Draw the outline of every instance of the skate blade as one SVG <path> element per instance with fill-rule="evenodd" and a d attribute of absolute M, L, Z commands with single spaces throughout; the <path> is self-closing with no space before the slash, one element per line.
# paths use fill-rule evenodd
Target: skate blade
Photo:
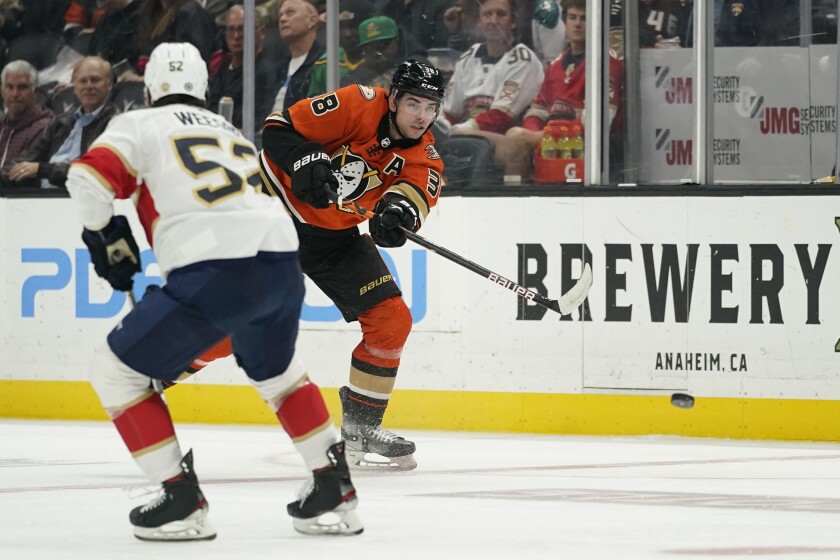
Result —
<path fill-rule="evenodd" d="M 176 521 L 152 528 L 133 526 L 134 536 L 140 540 L 149 541 L 188 541 L 211 540 L 216 538 L 216 532 L 210 523 L 204 511 L 199 510 L 182 520 Z"/>
<path fill-rule="evenodd" d="M 354 510 L 356 506 L 357 500 L 353 499 L 338 506 L 332 511 L 310 518 L 293 518 L 294 529 L 301 534 L 313 536 L 350 536 L 362 533 L 364 529 L 360 520 Z"/>
<path fill-rule="evenodd" d="M 397 457 L 387 457 L 374 453 L 367 453 L 345 448 L 346 455 L 349 467 L 355 470 L 373 470 L 396 471 L 408 471 L 413 470 L 418 466 L 413 454 Z"/>

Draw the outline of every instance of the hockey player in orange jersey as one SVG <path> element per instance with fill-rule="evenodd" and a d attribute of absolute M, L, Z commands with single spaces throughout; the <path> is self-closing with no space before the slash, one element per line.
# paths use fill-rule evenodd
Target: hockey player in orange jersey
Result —
<path fill-rule="evenodd" d="M 260 161 L 270 193 L 280 198 L 291 213 L 300 239 L 300 254 L 303 271 L 337 305 L 347 322 L 360 321 L 362 340 L 351 353 L 349 383 L 339 390 L 343 409 L 342 432 L 351 466 L 406 470 L 415 468 L 415 444 L 380 426 L 393 389 L 403 347 L 411 330 L 412 318 L 401 293 L 376 247 L 399 247 L 407 241 L 398 224 L 412 231 L 418 230 L 441 194 L 443 164 L 429 129 L 440 113 L 444 94 L 444 79 L 436 67 L 410 60 L 399 65 L 393 76 L 390 91 L 355 84 L 312 99 L 302 100 L 280 114 L 272 114 L 266 119 Z M 336 195 L 375 210 L 376 217 L 369 222 L 370 235 L 362 235 L 357 226 L 366 219 L 333 203 Z"/>

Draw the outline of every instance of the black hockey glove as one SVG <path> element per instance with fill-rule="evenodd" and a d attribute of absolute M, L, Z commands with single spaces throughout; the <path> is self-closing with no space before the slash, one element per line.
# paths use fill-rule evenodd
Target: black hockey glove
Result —
<path fill-rule="evenodd" d="M 89 250 L 96 274 L 107 281 L 115 290 L 124 291 L 130 291 L 133 286 L 133 274 L 140 272 L 139 253 L 138 247 L 134 239 L 128 222 L 125 216 L 117 215 L 112 217 L 106 227 L 98 231 L 92 231 L 85 228 L 82 234 L 82 239 Z"/>
<path fill-rule="evenodd" d="M 417 231 L 420 225 L 418 208 L 407 198 L 395 193 L 388 193 L 378 201 L 375 207 L 375 216 L 370 220 L 369 227 L 371 236 L 376 244 L 382 247 L 399 247 L 405 244 L 406 240 L 405 232 L 399 226 L 413 232 Z"/>
<path fill-rule="evenodd" d="M 312 207 L 321 209 L 328 208 L 332 203 L 327 188 L 333 193 L 333 200 L 337 198 L 339 184 L 333 173 L 329 156 L 324 151 L 322 145 L 316 142 L 307 142 L 295 147 L 290 156 L 289 163 L 292 191 L 295 196 Z"/>

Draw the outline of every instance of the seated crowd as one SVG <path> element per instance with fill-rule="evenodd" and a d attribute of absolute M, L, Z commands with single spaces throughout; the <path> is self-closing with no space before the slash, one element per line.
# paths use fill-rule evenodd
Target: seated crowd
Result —
<path fill-rule="evenodd" d="M 0 53 L 4 114 L 0 121 L 0 142 L 3 146 L 0 177 L 2 186 L 62 187 L 68 162 L 82 153 L 114 114 L 144 105 L 141 79 L 150 51 L 161 42 L 183 41 L 195 44 L 207 65 L 209 75 L 208 106 L 215 111 L 224 96 L 233 99 L 232 123 L 242 128 L 245 12 L 239 0 L 46 0 L 39 2 L 12 1 L 0 3 Z M 408 57 L 438 65 L 449 81 L 443 115 L 433 129 L 440 150 L 457 137 L 480 138 L 491 146 L 491 165 L 501 174 L 531 178 L 533 155 L 550 120 L 580 121 L 583 113 L 586 0 L 340 0 L 339 84 L 387 85 L 395 66 Z M 255 36 L 254 129 L 257 144 L 264 119 L 269 113 L 283 110 L 301 99 L 327 93 L 324 0 L 256 0 Z M 797 1 L 781 1 L 791 18 L 781 19 L 760 11 L 759 3 L 737 4 L 727 0 L 715 0 L 716 45 L 782 44 L 798 30 Z M 639 45 L 654 48 L 690 47 L 693 2 L 681 0 L 639 0 Z M 622 132 L 623 73 L 622 0 L 611 0 L 610 115 L 614 135 Z"/>

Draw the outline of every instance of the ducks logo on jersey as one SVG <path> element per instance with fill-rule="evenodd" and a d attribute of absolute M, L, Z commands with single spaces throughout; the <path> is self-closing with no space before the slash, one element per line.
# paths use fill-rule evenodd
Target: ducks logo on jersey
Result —
<path fill-rule="evenodd" d="M 365 160 L 349 151 L 349 147 L 345 145 L 340 148 L 332 157 L 333 172 L 339 183 L 339 196 L 349 200 L 356 200 L 363 196 L 366 192 L 383 184 L 378 175 L 377 170 L 371 169 Z"/>

